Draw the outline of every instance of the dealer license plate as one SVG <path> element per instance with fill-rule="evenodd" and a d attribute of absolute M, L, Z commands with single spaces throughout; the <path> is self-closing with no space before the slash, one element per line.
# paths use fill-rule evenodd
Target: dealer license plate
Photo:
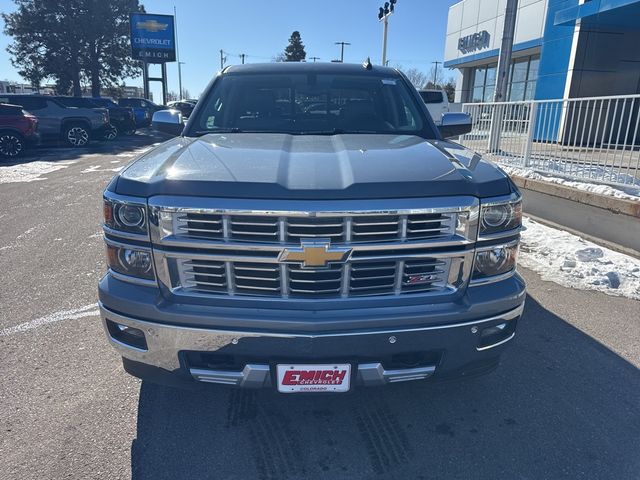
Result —
<path fill-rule="evenodd" d="M 278 391 L 282 393 L 325 392 L 347 392 L 350 387 L 351 365 L 347 364 L 305 365 L 277 364 L 277 371 Z"/>

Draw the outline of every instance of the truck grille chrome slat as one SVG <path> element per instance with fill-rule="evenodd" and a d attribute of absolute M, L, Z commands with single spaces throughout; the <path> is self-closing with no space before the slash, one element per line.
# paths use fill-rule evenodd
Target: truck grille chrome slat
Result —
<path fill-rule="evenodd" d="M 332 265 L 327 268 L 301 268 L 294 265 L 285 266 L 286 275 L 283 275 L 280 265 L 248 262 L 227 262 L 231 265 L 227 269 L 224 262 L 207 262 L 200 260 L 178 260 L 177 264 L 180 271 L 180 279 L 178 287 L 186 293 L 193 292 L 216 294 L 227 294 L 227 287 L 233 284 L 233 293 L 239 295 L 282 296 L 285 291 L 291 297 L 321 295 L 338 298 L 345 287 L 348 296 L 377 295 L 386 295 L 445 290 L 449 271 L 447 267 L 449 261 L 439 260 L 426 261 L 421 259 L 414 261 L 390 261 L 354 262 L 347 270 L 340 265 Z M 286 286 L 282 284 L 282 277 L 286 278 Z"/>
<path fill-rule="evenodd" d="M 229 215 L 217 213 L 195 213 L 176 214 L 176 236 L 186 238 L 220 240 L 241 240 L 253 242 L 298 243 L 301 239 L 324 238 L 332 239 L 336 244 L 342 241 L 346 243 L 369 243 L 379 241 L 403 241 L 420 239 L 443 238 L 454 234 L 456 213 L 448 213 L 395 215 L 371 215 L 303 217 L 293 216 L 280 217 L 273 215 L 258 216 L 254 215 Z M 279 226 L 280 219 L 284 225 L 282 233 Z"/>
<path fill-rule="evenodd" d="M 476 239 L 477 200 L 468 199 L 459 207 L 443 197 L 430 208 L 431 200 L 408 201 L 403 209 L 400 200 L 390 202 L 401 207 L 395 210 L 346 211 L 298 210 L 288 211 L 266 201 L 265 208 L 238 210 L 219 208 L 211 201 L 203 209 L 198 198 L 186 206 L 175 207 L 171 204 L 182 200 L 167 197 L 167 206 L 157 203 L 152 207 L 158 221 L 151 231 L 155 260 L 160 282 L 178 296 L 230 297 L 251 296 L 276 299 L 297 298 L 339 299 L 343 298 L 388 295 L 400 296 L 414 294 L 449 295 L 468 283 L 474 250 L 468 248 Z M 322 266 L 312 263 L 305 265 L 300 254 L 315 244 L 326 245 L 328 255 L 335 255 Z M 376 206 L 386 208 L 387 203 L 378 202 Z M 340 251 L 349 252 L 340 258 Z M 232 201 L 220 200 L 230 206 Z"/>

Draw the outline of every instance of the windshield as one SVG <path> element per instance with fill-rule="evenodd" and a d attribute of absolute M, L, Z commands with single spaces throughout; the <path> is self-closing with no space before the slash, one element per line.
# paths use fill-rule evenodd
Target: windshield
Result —
<path fill-rule="evenodd" d="M 386 77 L 367 74 L 320 74 L 312 73 L 290 74 L 227 74 L 218 79 L 205 99 L 200 102 L 205 104 L 190 124 L 188 135 L 201 135 L 214 132 L 256 132 L 306 134 L 371 133 L 414 134 L 430 137 L 434 136 L 413 94 L 401 77 Z"/>
<path fill-rule="evenodd" d="M 59 102 L 68 107 L 90 108 L 94 108 L 98 106 L 89 99 L 78 97 L 62 97 L 57 99 Z"/>
<path fill-rule="evenodd" d="M 421 97 L 426 104 L 430 104 L 443 103 L 443 96 L 442 92 L 438 91 L 420 91 L 419 93 Z"/>
<path fill-rule="evenodd" d="M 103 107 L 109 107 L 111 108 L 119 106 L 116 103 L 111 100 L 102 98 L 93 98 L 92 101 L 97 104 Z"/>

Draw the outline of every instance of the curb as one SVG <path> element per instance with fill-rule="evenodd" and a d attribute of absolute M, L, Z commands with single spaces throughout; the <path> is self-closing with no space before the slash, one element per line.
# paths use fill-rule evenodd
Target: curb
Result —
<path fill-rule="evenodd" d="M 610 249 L 629 255 L 640 258 L 640 202 L 612 197 L 591 192 L 587 192 L 571 187 L 513 175 L 511 178 L 521 191 L 524 198 L 524 211 L 536 219 L 549 224 L 558 226 Z"/>

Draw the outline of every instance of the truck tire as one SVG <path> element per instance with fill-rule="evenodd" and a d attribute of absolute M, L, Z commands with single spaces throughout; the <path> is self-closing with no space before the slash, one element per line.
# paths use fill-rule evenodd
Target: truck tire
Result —
<path fill-rule="evenodd" d="M 115 140 L 119 133 L 117 127 L 114 125 L 109 125 L 106 129 L 103 136 L 104 140 L 110 141 Z"/>
<path fill-rule="evenodd" d="M 63 137 L 66 143 L 73 147 L 80 147 L 84 146 L 88 144 L 90 140 L 90 132 L 85 123 L 71 123 L 65 126 Z"/>
<path fill-rule="evenodd" d="M 5 131 L 0 133 L 0 157 L 5 158 L 13 158 L 17 157 L 23 153 L 25 149 L 25 142 L 22 136 L 15 132 Z"/>

